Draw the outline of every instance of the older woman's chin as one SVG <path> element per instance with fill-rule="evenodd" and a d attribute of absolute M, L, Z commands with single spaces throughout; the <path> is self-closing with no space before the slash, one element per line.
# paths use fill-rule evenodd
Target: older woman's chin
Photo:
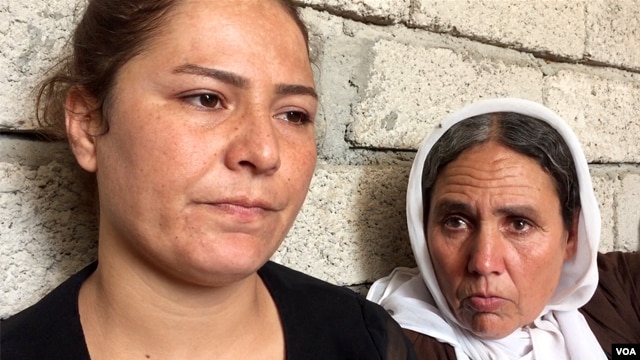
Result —
<path fill-rule="evenodd" d="M 495 340 L 504 338 L 513 333 L 517 329 L 523 326 L 518 322 L 511 318 L 502 314 L 491 313 L 481 312 L 483 313 L 466 314 L 459 320 L 462 326 L 479 338 L 486 340 Z"/>

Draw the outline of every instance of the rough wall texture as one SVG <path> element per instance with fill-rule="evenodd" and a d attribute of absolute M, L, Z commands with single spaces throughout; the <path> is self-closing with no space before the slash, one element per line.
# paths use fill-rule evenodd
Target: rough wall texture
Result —
<path fill-rule="evenodd" d="M 412 266 L 404 215 L 405 185 L 416 145 L 442 116 L 476 99 L 499 96 L 516 96 L 542 102 L 567 119 L 583 143 L 594 178 L 594 186 L 603 212 L 602 250 L 638 250 L 640 226 L 640 112 L 640 0 L 604 0 L 596 2 L 574 0 L 481 2 L 469 0 L 301 0 L 304 15 L 311 29 L 321 104 L 318 129 L 319 163 L 305 206 L 274 260 L 332 282 L 361 288 L 398 265 Z M 4 99 L 0 114 L 0 318 L 30 305 L 70 274 L 95 258 L 96 227 L 91 194 L 85 176 L 76 168 L 65 144 L 43 142 L 31 135 L 37 127 L 31 109 L 31 90 L 42 71 L 52 64 L 82 6 L 73 1 L 0 0 L 0 90 Z"/>

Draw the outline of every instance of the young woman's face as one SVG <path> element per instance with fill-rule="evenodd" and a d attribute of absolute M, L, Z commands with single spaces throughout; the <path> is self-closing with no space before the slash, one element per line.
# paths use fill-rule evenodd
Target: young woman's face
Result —
<path fill-rule="evenodd" d="M 213 1 L 185 0 L 166 17 L 166 23 L 142 53 L 131 60 L 120 69 L 108 109 L 110 131 L 96 138 L 96 167 L 100 200 L 100 241 L 128 256 L 169 272 L 174 276 L 198 283 L 214 285 L 241 278 L 257 270 L 274 253 L 289 229 L 304 200 L 315 167 L 316 151 L 313 122 L 317 106 L 312 73 L 303 36 L 291 17 L 275 1 L 255 0 Z"/>
<path fill-rule="evenodd" d="M 432 193 L 426 234 L 432 261 L 438 282 L 452 312 L 462 325 L 481 338 L 494 339 L 505 337 L 518 328 L 531 323 L 542 311 L 557 287 L 564 261 L 574 255 L 576 248 L 576 229 L 565 229 L 561 211 L 560 202 L 551 176 L 542 169 L 535 160 L 493 142 L 489 142 L 465 151 L 455 160 L 445 166 L 438 175 Z"/>

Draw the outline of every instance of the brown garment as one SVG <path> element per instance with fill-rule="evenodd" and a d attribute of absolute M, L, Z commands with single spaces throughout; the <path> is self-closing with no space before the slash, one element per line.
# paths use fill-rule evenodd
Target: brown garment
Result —
<path fill-rule="evenodd" d="M 598 255 L 599 279 L 598 287 L 593 297 L 580 311 L 585 317 L 591 329 L 608 357 L 612 358 L 612 344 L 640 344 L 640 253 L 631 253 L 613 252 Z"/>
<path fill-rule="evenodd" d="M 640 344 L 640 253 L 611 252 L 606 254 L 598 254 L 599 284 L 593 297 L 584 307 L 579 310 L 585 317 L 592 331 L 609 359 L 612 357 L 612 344 Z M 456 359 L 454 348 L 448 344 L 439 342 L 433 338 L 404 328 L 405 333 L 414 346 L 419 360 L 436 359 Z"/>
<path fill-rule="evenodd" d="M 442 343 L 434 338 L 408 329 L 404 329 L 405 334 L 414 347 L 418 360 L 429 360 L 434 359 L 441 360 L 456 360 L 457 358 L 454 350 L 452 346 L 446 343 Z"/>

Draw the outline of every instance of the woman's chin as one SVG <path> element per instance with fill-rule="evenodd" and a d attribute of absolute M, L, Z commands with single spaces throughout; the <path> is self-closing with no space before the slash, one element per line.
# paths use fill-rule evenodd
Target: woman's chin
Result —
<path fill-rule="evenodd" d="M 499 340 L 513 333 L 518 327 L 512 324 L 507 323 L 498 315 L 490 313 L 479 313 L 481 314 L 476 314 L 468 321 L 463 323 L 465 328 L 471 332 L 477 337 L 484 340 Z"/>
<path fill-rule="evenodd" d="M 216 287 L 225 286 L 242 280 L 256 273 L 269 259 L 270 255 L 257 253 L 245 252 L 242 256 L 237 254 L 232 257 L 219 254 L 206 253 L 202 252 L 200 253 L 192 253 L 173 260 L 168 264 L 159 264 L 158 269 L 166 272 L 168 276 L 175 278 L 174 280 L 187 284 L 206 287 Z"/>

